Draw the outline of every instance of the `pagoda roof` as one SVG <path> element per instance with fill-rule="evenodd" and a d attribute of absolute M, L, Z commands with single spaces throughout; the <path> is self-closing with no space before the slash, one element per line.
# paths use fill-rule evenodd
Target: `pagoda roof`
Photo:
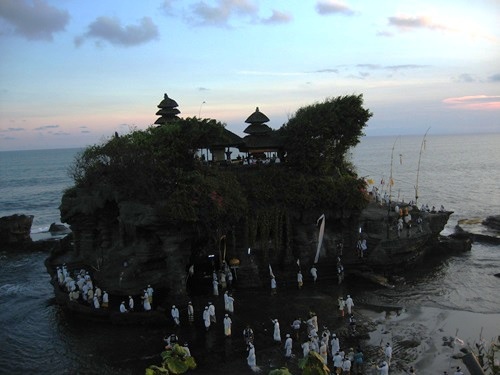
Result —
<path fill-rule="evenodd" d="M 165 92 L 164 97 L 164 99 L 162 100 L 158 106 L 160 108 L 174 108 L 178 106 L 178 103 L 174 100 L 168 97 L 168 96 Z"/>
<path fill-rule="evenodd" d="M 245 121 L 245 123 L 256 124 L 262 124 L 266 122 L 271 121 L 269 119 L 264 113 L 260 112 L 259 107 L 256 107 L 256 108 L 255 112 L 250 115 Z"/>
<path fill-rule="evenodd" d="M 244 133 L 249 134 L 259 134 L 263 135 L 271 132 L 272 130 L 268 125 L 260 123 L 251 123 L 244 131 Z"/>

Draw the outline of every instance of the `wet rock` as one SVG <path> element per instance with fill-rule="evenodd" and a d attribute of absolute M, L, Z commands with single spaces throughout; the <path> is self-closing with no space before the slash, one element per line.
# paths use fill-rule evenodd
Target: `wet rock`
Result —
<path fill-rule="evenodd" d="M 0 244 L 9 248 L 20 248 L 28 244 L 31 244 L 32 240 L 30 234 L 34 216 L 33 215 L 15 214 L 15 215 L 0 217 Z"/>

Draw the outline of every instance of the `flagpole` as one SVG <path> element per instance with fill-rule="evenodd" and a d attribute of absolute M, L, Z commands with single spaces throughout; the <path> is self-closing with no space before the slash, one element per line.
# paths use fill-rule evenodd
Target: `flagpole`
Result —
<path fill-rule="evenodd" d="M 395 146 L 400 136 L 398 136 L 395 141 L 392 147 L 391 156 L 390 176 L 389 183 L 389 197 L 387 227 L 387 237 L 389 240 L 390 232 L 390 220 L 391 200 L 392 189 L 393 179 L 393 159 Z"/>
<path fill-rule="evenodd" d="M 423 138 L 422 141 L 420 150 L 418 163 L 417 174 L 415 189 L 415 206 L 419 207 L 418 206 L 418 184 L 420 167 L 422 151 L 423 151 L 425 144 L 425 139 L 427 134 L 430 129 L 430 126 L 425 133 Z"/>

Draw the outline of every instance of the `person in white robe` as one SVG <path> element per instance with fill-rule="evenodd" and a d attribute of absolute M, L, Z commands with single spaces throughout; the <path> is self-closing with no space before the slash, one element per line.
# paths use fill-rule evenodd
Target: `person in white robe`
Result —
<path fill-rule="evenodd" d="M 332 357 L 340 350 L 340 345 L 339 340 L 335 333 L 332 334 L 332 339 L 330 345 L 331 345 L 331 349 Z"/>
<path fill-rule="evenodd" d="M 290 358 L 292 357 L 292 353 L 293 341 L 289 333 L 288 335 L 287 333 L 284 347 L 285 351 L 285 356 L 286 358 Z"/>
<path fill-rule="evenodd" d="M 172 305 L 171 311 L 171 315 L 174 322 L 176 326 L 179 326 L 180 324 L 180 316 L 178 308 L 174 305 Z"/>
<path fill-rule="evenodd" d="M 103 292 L 102 301 L 102 306 L 103 308 L 107 308 L 109 305 L 109 296 L 107 292 L 105 291 Z"/>
<path fill-rule="evenodd" d="M 303 285 L 303 276 L 300 270 L 299 270 L 297 274 L 297 277 L 298 289 L 301 289 Z"/>
<path fill-rule="evenodd" d="M 231 335 L 231 329 L 232 321 L 228 314 L 227 315 L 226 313 L 223 321 L 224 329 L 224 333 L 226 337 L 232 336 Z"/>
<path fill-rule="evenodd" d="M 125 301 L 122 301 L 120 305 L 119 311 L 121 312 L 119 313 L 124 313 L 128 312 L 128 311 L 125 306 Z"/>
<path fill-rule="evenodd" d="M 218 296 L 219 294 L 219 283 L 216 278 L 215 280 L 214 278 L 213 283 L 213 294 L 214 296 Z"/>
<path fill-rule="evenodd" d="M 349 295 L 347 295 L 347 297 L 345 301 L 345 305 L 347 308 L 348 315 L 351 315 L 352 313 L 352 307 L 354 307 L 354 303 L 352 297 Z"/>
<path fill-rule="evenodd" d="M 142 298 L 143 300 L 143 307 L 145 311 L 149 311 L 151 310 L 151 306 L 149 296 L 147 292 L 148 291 L 144 291 L 144 294 Z"/>
<path fill-rule="evenodd" d="M 255 348 L 253 344 L 251 343 L 250 342 L 248 346 L 248 350 L 247 363 L 248 365 L 253 371 L 256 367 L 256 359 Z"/>
<path fill-rule="evenodd" d="M 227 313 L 228 309 L 228 299 L 229 295 L 228 293 L 230 292 L 226 291 L 225 291 L 223 295 L 224 301 L 225 310 Z"/>
<path fill-rule="evenodd" d="M 215 307 L 210 301 L 208 304 L 209 315 L 211 323 L 216 323 L 216 316 Z"/>
<path fill-rule="evenodd" d="M 316 281 L 318 276 L 317 271 L 317 269 L 315 265 L 313 265 L 310 270 L 311 275 L 313 278 L 314 284 Z"/>
<path fill-rule="evenodd" d="M 128 307 L 129 305 L 129 310 L 132 311 L 134 310 L 134 301 L 132 297 L 133 296 L 129 296 Z"/>
<path fill-rule="evenodd" d="M 188 319 L 189 323 L 193 323 L 194 321 L 194 309 L 193 305 L 191 301 L 189 301 L 188 304 L 187 309 Z"/>
<path fill-rule="evenodd" d="M 227 307 L 227 311 L 232 314 L 234 313 L 234 299 L 231 294 L 230 296 L 229 294 L 228 298 Z"/>
<path fill-rule="evenodd" d="M 303 356 L 305 359 L 308 355 L 310 350 L 310 340 L 308 340 L 303 343 L 302 343 L 301 347 L 303 351 Z"/>
<path fill-rule="evenodd" d="M 205 308 L 203 312 L 203 318 L 205 327 L 207 331 L 210 327 L 211 323 L 210 316 L 209 307 L 207 306 L 205 306 Z"/>
<path fill-rule="evenodd" d="M 328 348 L 325 342 L 322 341 L 320 346 L 319 353 L 320 357 L 321 355 L 322 360 L 325 365 L 327 364 L 327 358 Z"/>
<path fill-rule="evenodd" d="M 150 286 L 152 285 L 148 285 L 147 289 L 146 290 L 148 296 L 149 304 L 152 305 L 153 301 L 153 297 L 154 289 Z"/>
<path fill-rule="evenodd" d="M 97 296 L 94 296 L 93 300 L 94 308 L 98 309 L 100 308 L 100 304 L 98 299 Z"/>
<path fill-rule="evenodd" d="M 274 325 L 274 329 L 273 336 L 274 341 L 281 342 L 280 326 L 279 325 L 278 319 L 277 319 L 272 320 L 272 321 Z"/>

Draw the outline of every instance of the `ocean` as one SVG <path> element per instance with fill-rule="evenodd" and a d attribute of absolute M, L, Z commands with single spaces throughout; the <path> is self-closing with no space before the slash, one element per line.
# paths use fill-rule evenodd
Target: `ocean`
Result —
<path fill-rule="evenodd" d="M 53 292 L 43 263 L 48 254 L 42 252 L 13 254 L 0 250 L 0 374 L 22 373 L 51 374 L 143 374 L 147 364 L 156 363 L 165 331 L 143 327 L 113 327 L 77 322 L 70 319 L 52 303 Z M 423 143 L 423 136 L 379 137 L 365 137 L 349 156 L 360 175 L 372 180 L 382 190 L 387 189 L 392 170 L 392 197 L 403 201 L 415 200 L 415 188 L 418 169 L 418 203 L 454 211 L 443 234 L 450 234 L 459 220 L 500 214 L 500 191 L 497 186 L 500 175 L 500 134 L 474 135 L 433 135 L 429 133 Z M 375 333 L 372 341 L 397 339 L 397 326 L 421 324 L 426 335 L 433 338 L 427 346 L 437 353 L 448 354 L 438 346 L 441 336 L 457 336 L 465 342 L 476 343 L 480 335 L 487 341 L 495 339 L 500 333 L 500 279 L 493 276 L 500 271 L 500 246 L 474 242 L 471 252 L 431 261 L 405 274 L 406 282 L 391 289 L 345 285 L 344 289 L 354 293 L 355 300 L 370 305 L 402 307 L 398 316 L 390 318 L 368 310 L 374 319 L 382 319 L 387 326 L 387 331 Z M 35 215 L 31 234 L 34 239 L 46 236 L 49 224 L 61 222 L 58 209 L 63 191 L 73 185 L 68 169 L 79 149 L 0 152 L 0 217 L 16 214 Z M 444 363 L 436 356 L 422 354 L 414 363 L 417 369 L 427 369 L 423 373 L 442 373 Z M 218 373 L 201 366 L 196 372 L 202 374 Z M 456 365 L 456 360 L 445 365 Z"/>

